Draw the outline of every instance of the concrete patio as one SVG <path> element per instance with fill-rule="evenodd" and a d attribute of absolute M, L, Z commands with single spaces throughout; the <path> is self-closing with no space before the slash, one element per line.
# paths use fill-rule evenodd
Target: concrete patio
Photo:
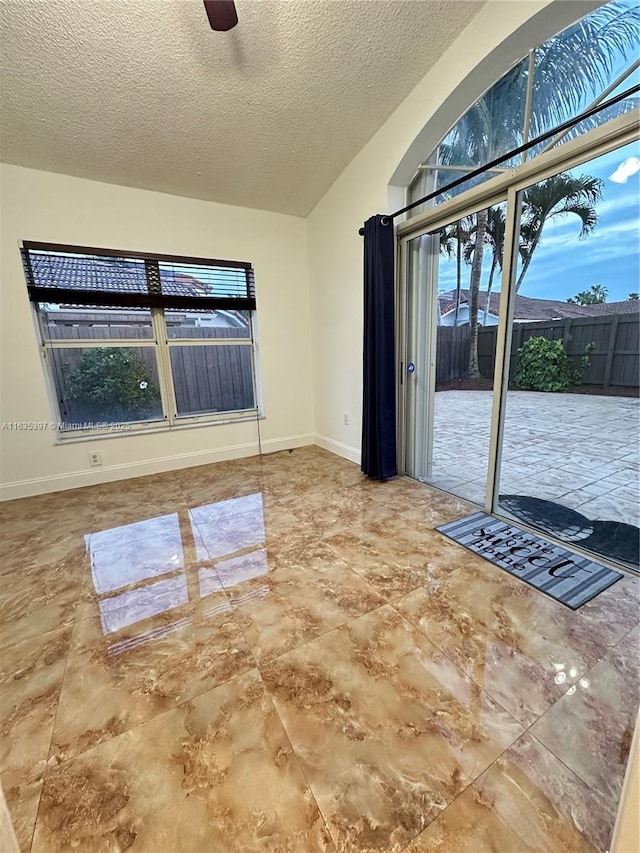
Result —
<path fill-rule="evenodd" d="M 508 393 L 500 487 L 500 493 L 525 495 L 547 499 L 577 510 L 593 520 L 610 520 L 639 525 L 640 467 L 638 443 L 640 419 L 640 400 L 632 398 L 515 391 Z M 484 504 L 493 393 L 485 391 L 442 391 L 435 394 L 434 470 L 428 482 L 476 503 Z"/>

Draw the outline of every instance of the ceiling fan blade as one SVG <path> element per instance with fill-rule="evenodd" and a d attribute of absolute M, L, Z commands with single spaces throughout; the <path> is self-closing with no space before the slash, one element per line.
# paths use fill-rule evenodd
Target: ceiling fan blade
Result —
<path fill-rule="evenodd" d="M 213 30 L 218 31 L 227 31 L 233 28 L 238 22 L 237 12 L 235 6 L 234 0 L 204 0 L 204 4 L 209 22 Z"/>

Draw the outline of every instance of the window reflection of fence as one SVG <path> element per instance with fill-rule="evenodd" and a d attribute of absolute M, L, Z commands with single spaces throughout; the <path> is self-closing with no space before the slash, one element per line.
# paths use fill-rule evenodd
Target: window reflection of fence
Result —
<path fill-rule="evenodd" d="M 519 349 L 528 338 L 538 336 L 553 340 L 563 340 L 567 353 L 579 360 L 591 343 L 590 364 L 584 374 L 583 383 L 606 388 L 610 386 L 638 387 L 640 379 L 640 318 L 636 315 L 609 314 L 600 316 L 514 324 L 510 359 L 511 377 L 515 374 Z M 469 353 L 469 326 L 455 327 L 438 326 L 437 335 L 436 382 L 443 383 L 462 378 L 467 368 Z M 483 377 L 492 378 L 495 365 L 497 326 L 479 328 L 478 339 L 478 355 L 480 371 Z"/>
<path fill-rule="evenodd" d="M 253 368 L 251 347 L 246 345 L 170 345 L 170 353 L 178 414 L 190 415 L 250 409 L 254 407 Z M 143 325 L 119 327 L 65 326 L 49 326 L 47 333 L 50 340 L 95 341 L 107 349 L 111 340 L 140 340 L 142 347 L 132 343 L 131 348 L 146 365 L 158 384 L 156 349 L 150 339 L 150 328 Z M 78 366 L 83 354 L 94 347 L 90 345 L 86 348 L 50 348 L 49 352 L 57 395 L 65 421 L 69 423 L 100 419 L 92 415 L 92 406 L 69 399 L 66 380 Z M 247 338 L 249 330 L 241 328 L 205 327 L 188 329 L 189 337 L 199 339 Z M 161 409 L 154 405 L 152 415 L 162 417 Z"/>

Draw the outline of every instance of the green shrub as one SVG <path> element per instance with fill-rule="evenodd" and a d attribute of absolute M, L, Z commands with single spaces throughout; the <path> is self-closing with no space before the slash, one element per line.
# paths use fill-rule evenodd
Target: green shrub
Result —
<path fill-rule="evenodd" d="M 82 355 L 77 366 L 66 378 L 66 387 L 69 398 L 97 420 L 111 421 L 141 419 L 152 415 L 160 405 L 160 393 L 149 366 L 132 348 L 101 348 L 86 350 Z"/>
<path fill-rule="evenodd" d="M 566 391 L 570 386 L 581 383 L 583 374 L 590 362 L 589 354 L 594 345 L 589 345 L 581 359 L 580 368 L 575 368 L 561 340 L 549 340 L 543 337 L 530 337 L 518 351 L 519 359 L 514 381 L 515 387 L 521 390 L 552 392 Z"/>

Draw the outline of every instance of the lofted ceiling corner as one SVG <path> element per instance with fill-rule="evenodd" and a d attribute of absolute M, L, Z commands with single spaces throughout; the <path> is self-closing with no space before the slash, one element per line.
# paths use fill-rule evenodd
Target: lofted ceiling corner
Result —
<path fill-rule="evenodd" d="M 480 10 L 485 0 L 237 0 L 239 25 L 229 32 L 212 32 L 201 0 L 1 0 L 1 157 L 4 162 L 126 186 L 303 216 L 315 205 L 339 174 Z"/>

